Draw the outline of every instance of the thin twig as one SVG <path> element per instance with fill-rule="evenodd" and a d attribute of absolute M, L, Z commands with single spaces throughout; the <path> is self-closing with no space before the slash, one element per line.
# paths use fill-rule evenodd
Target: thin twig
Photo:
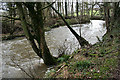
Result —
<path fill-rule="evenodd" d="M 11 19 L 18 20 L 22 20 L 20 18 L 8 16 L 0 15 L 0 17 L 5 17 Z"/>
<path fill-rule="evenodd" d="M 20 64 L 19 66 L 16 62 L 15 63 L 13 59 L 11 59 L 14 64 L 16 65 L 25 73 L 31 78 L 33 77 L 27 73 L 21 66 L 20 68 Z"/>
<path fill-rule="evenodd" d="M 55 3 L 56 2 L 52 2 L 52 3 L 45 7 L 40 10 L 43 10 L 49 7 Z"/>
<path fill-rule="evenodd" d="M 65 63 L 62 67 L 61 65 L 61 68 L 56 71 L 52 76 L 54 76 L 54 77 L 58 75 L 58 74 L 63 68 L 64 67 L 67 65 Z"/>
<path fill-rule="evenodd" d="M 32 76 L 35 77 L 32 73 L 31 69 L 31 65 L 33 65 L 31 58 L 31 57 L 30 58 L 30 62 L 29 60 L 30 68 L 29 70 Z M 33 66 L 33 69 L 36 75 L 36 72 Z M 32 56 L 30 54 L 28 50 L 29 56 Z"/>

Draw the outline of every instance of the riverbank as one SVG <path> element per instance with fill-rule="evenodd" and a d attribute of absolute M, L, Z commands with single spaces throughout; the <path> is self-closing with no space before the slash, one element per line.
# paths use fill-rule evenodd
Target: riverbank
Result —
<path fill-rule="evenodd" d="M 10 78 L 8 77 L 15 78 L 23 78 L 25 77 L 24 74 L 26 73 L 22 72 L 23 74 L 21 74 L 21 71 L 18 67 L 18 66 L 13 63 L 12 58 L 18 64 L 26 71 L 31 75 L 31 74 L 28 70 L 29 68 L 32 72 L 36 77 L 36 73 L 39 77 L 39 78 L 43 78 L 45 74 L 46 71 L 50 69 L 45 66 L 40 64 L 44 64 L 43 60 L 39 58 L 33 50 L 29 42 L 25 37 L 20 37 L 22 38 L 16 38 L 12 40 L 4 41 L 2 43 L 3 61 L 3 78 Z M 77 48 L 79 44 L 74 36 L 67 27 L 68 26 L 60 26 L 60 27 L 52 29 L 52 30 L 45 32 L 45 37 L 48 48 L 49 46 L 49 51 L 50 49 L 52 55 L 56 57 L 61 53 L 62 53 L 64 50 L 66 54 L 70 54 L 75 50 L 77 50 L 74 48 Z M 75 27 L 71 27 L 78 33 L 79 33 L 79 27 L 77 26 L 81 26 L 82 32 L 82 34 L 86 40 L 87 40 L 92 44 L 96 43 L 98 41 L 96 37 L 97 35 L 101 40 L 101 37 L 105 34 L 106 30 L 107 29 L 103 26 L 105 22 L 106 21 L 100 20 L 91 20 L 91 23 L 85 24 L 78 25 L 80 24 L 72 25 L 70 25 Z M 36 66 L 37 64 L 38 68 L 34 66 Z M 32 70 L 35 69 L 36 71 Z M 24 65 L 23 67 L 21 66 Z M 31 61 L 32 59 L 32 63 Z M 31 70 L 30 68 L 31 66 Z M 8 72 L 9 70 L 9 74 Z M 26 67 L 27 66 L 29 67 Z M 45 73 L 42 73 L 43 72 Z M 40 74 L 37 74 L 38 73 Z"/>
<path fill-rule="evenodd" d="M 65 24 L 62 19 L 58 18 L 54 18 L 50 20 L 45 22 L 45 28 L 44 26 L 45 31 L 49 31 L 53 28 L 56 28 L 60 26 L 65 26 Z M 2 34 L 2 40 L 10 40 L 14 39 L 18 37 L 24 37 L 25 36 L 23 30 L 21 29 L 20 30 L 16 30 L 13 34 L 13 35 L 8 34 L 10 33 Z M 90 22 L 90 18 L 89 20 L 87 16 L 84 16 L 83 20 L 80 21 L 80 23 L 77 17 L 67 17 L 66 20 L 69 24 L 69 25 L 78 24 L 78 23 L 82 24 L 89 23 Z M 16 24 L 20 27 L 15 27 L 17 28 L 21 28 L 21 26 L 20 22 L 18 20 Z M 98 18 L 95 17 L 93 18 L 92 19 L 92 20 L 99 19 L 103 20 L 102 19 L 101 17 L 96 17 Z"/>
<path fill-rule="evenodd" d="M 119 72 L 120 74 L 119 67 L 120 67 L 119 64 L 119 46 L 120 40 L 119 42 L 120 37 L 119 28 L 120 30 L 119 26 L 118 28 L 114 28 L 111 33 L 108 34 L 103 37 L 103 41 L 101 41 L 97 43 L 92 46 L 90 46 L 78 49 L 71 55 L 66 55 L 58 59 L 58 60 L 60 63 L 54 67 L 54 68 L 47 72 L 46 76 L 44 77 L 49 78 L 82 78 L 80 79 L 87 78 L 106 78 L 113 78 L 118 79 L 120 77 Z"/>

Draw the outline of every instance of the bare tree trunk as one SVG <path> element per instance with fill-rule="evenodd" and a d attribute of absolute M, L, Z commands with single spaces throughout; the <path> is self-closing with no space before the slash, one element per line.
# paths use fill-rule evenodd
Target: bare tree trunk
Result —
<path fill-rule="evenodd" d="M 24 13 L 23 8 L 21 3 L 16 3 L 17 7 L 18 8 L 20 17 L 22 22 L 22 26 L 24 31 L 27 38 L 30 42 L 33 49 L 37 54 L 37 55 L 43 59 L 45 64 L 47 65 L 51 65 L 56 64 L 56 62 L 55 58 L 51 55 L 46 43 L 45 38 L 44 27 L 43 20 L 42 5 L 41 3 L 35 3 L 31 3 L 31 5 L 27 3 L 25 5 L 28 9 L 31 20 L 32 25 L 34 32 L 35 39 L 33 36 L 30 32 L 29 30 L 26 22 Z M 34 38 L 37 42 L 39 47 L 37 47 L 34 41 Z M 34 7 L 36 7 L 36 10 L 35 9 Z M 34 5 L 36 4 L 36 6 Z"/>
<path fill-rule="evenodd" d="M 78 4 L 78 0 L 76 0 L 76 13 L 78 18 L 78 6 L 79 8 Z"/>
<path fill-rule="evenodd" d="M 71 16 L 73 17 L 74 12 L 73 9 L 73 2 L 72 0 L 71 11 Z"/>
<path fill-rule="evenodd" d="M 91 13 L 91 19 L 93 16 L 93 10 L 94 4 L 92 4 Z"/>
<path fill-rule="evenodd" d="M 16 3 L 18 11 L 19 11 L 20 19 L 21 17 L 22 27 L 23 29 L 26 37 L 30 43 L 33 49 L 36 53 L 38 56 L 42 58 L 42 54 L 41 53 L 37 47 L 34 41 L 34 39 L 28 28 L 27 22 L 25 18 L 25 15 L 23 10 L 22 5 L 21 3 Z"/>
<path fill-rule="evenodd" d="M 65 2 L 65 16 L 67 17 L 68 16 L 67 9 L 67 1 L 66 3 L 67 0 Z"/>
<path fill-rule="evenodd" d="M 84 15 L 85 15 L 86 12 L 85 8 L 85 6 L 86 8 L 85 3 L 83 3 L 83 7 L 84 13 L 83 11 Z"/>
<path fill-rule="evenodd" d="M 109 3 L 105 2 L 104 5 L 104 11 L 105 19 L 106 23 L 107 33 L 110 32 L 110 20 L 109 7 Z"/>
<path fill-rule="evenodd" d="M 51 5 L 50 5 L 53 10 L 58 14 L 67 26 L 72 33 L 76 38 L 81 46 L 82 47 L 86 45 L 89 45 L 89 42 L 87 41 L 82 37 L 77 34 L 70 26 L 62 15 Z M 51 4 L 49 2 L 46 3 Z"/>
<path fill-rule="evenodd" d="M 83 0 L 82 2 L 82 6 L 81 15 L 83 21 Z"/>
<path fill-rule="evenodd" d="M 90 10 L 88 8 L 88 4 L 86 4 L 86 8 L 87 16 L 89 17 L 90 16 L 89 12 Z"/>
<path fill-rule="evenodd" d="M 60 10 L 60 14 L 62 9 L 61 6 L 62 8 L 61 3 L 61 2 L 59 2 L 60 6 L 59 4 Z"/>
<path fill-rule="evenodd" d="M 40 49 L 41 49 L 42 57 L 43 57 L 44 62 L 46 65 L 53 65 L 53 64 L 56 64 L 55 60 L 54 60 L 54 57 L 50 53 L 49 49 L 48 48 L 47 44 L 46 44 L 46 41 L 45 41 L 45 32 L 44 32 L 43 15 L 42 15 L 42 10 L 39 10 L 42 9 L 42 4 L 41 3 L 37 3 L 37 11 L 38 11 L 38 15 L 36 17 L 38 17 L 38 22 L 37 23 L 39 23 L 37 26 L 40 28 L 37 30 L 40 31 L 40 34 L 39 35 L 40 35 L 40 41 L 42 41 L 40 42 Z M 39 16 L 39 17 L 38 16 Z M 35 18 L 34 18 L 35 19 Z"/>
<path fill-rule="evenodd" d="M 64 5 L 63 7 L 64 3 L 62 0 L 62 12 L 64 17 Z"/>

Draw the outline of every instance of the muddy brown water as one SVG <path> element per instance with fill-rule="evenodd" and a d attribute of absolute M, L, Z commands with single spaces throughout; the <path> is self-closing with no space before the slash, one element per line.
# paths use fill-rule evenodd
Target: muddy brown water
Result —
<path fill-rule="evenodd" d="M 43 78 L 46 72 L 47 71 L 51 68 L 53 67 L 49 67 L 44 64 L 43 60 L 38 57 L 34 52 L 31 47 L 29 43 L 26 39 L 25 37 L 20 37 L 22 38 L 17 38 L 13 40 L 3 41 L 2 44 L 2 65 L 0 65 L 1 68 L 2 66 L 2 78 L 23 78 L 34 77 Z M 58 52 L 59 54 L 61 50 L 62 52 L 63 45 L 64 47 L 66 52 L 64 53 L 69 54 L 71 54 L 76 48 L 80 47 L 78 43 L 78 42 L 74 36 L 69 30 L 66 26 L 60 26 L 62 27 L 55 28 L 49 31 L 45 32 L 45 35 L 46 41 L 52 55 L 54 56 L 58 56 Z M 71 25 L 75 31 L 79 34 L 79 30 L 81 25 L 81 33 L 82 37 L 84 37 L 89 43 L 94 44 L 98 41 L 96 37 L 97 35 L 101 40 L 102 36 L 106 33 L 106 27 L 104 26 L 105 22 L 101 20 L 91 20 L 91 23 L 87 24 L 83 24 L 79 25 L 80 24 L 72 25 Z M 27 75 L 28 73 L 29 75 L 29 76 Z M 1 60 L 1 56 L 0 58 Z M 21 70 L 22 69 L 24 70 Z"/>

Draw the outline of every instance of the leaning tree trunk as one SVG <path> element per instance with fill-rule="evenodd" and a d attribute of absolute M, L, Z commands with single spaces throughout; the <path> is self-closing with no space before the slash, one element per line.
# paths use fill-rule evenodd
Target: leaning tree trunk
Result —
<path fill-rule="evenodd" d="M 37 47 L 37 46 L 34 41 L 34 39 L 28 28 L 27 22 L 25 18 L 25 15 L 23 10 L 22 3 L 16 3 L 17 8 L 19 13 L 19 15 L 21 19 L 22 27 L 25 35 L 27 39 L 30 43 L 33 49 L 38 56 L 42 58 L 42 57 L 41 53 Z"/>
<path fill-rule="evenodd" d="M 72 33 L 76 38 L 81 46 L 82 47 L 86 45 L 89 45 L 89 42 L 87 41 L 82 37 L 77 34 L 70 26 L 62 15 L 51 5 L 50 5 L 53 10 L 58 14 L 67 26 Z M 51 4 L 49 2 L 46 3 Z"/>
<path fill-rule="evenodd" d="M 20 17 L 22 22 L 22 26 L 24 31 L 27 38 L 30 42 L 34 51 L 38 54 L 37 55 L 43 59 L 45 64 L 48 65 L 52 65 L 56 63 L 56 62 L 55 58 L 51 55 L 46 43 L 45 38 L 44 28 L 43 21 L 42 8 L 42 4 L 40 3 L 31 3 L 31 5 L 27 3 L 25 5 L 28 9 L 30 18 L 31 18 L 32 27 L 34 32 L 34 36 L 36 37 L 33 37 L 33 36 L 30 32 L 28 28 L 27 23 L 25 19 L 23 8 L 21 3 L 16 3 L 17 7 L 18 8 Z M 38 47 L 37 47 L 35 42 L 33 41 L 36 40 L 38 44 Z M 36 11 L 34 7 L 36 6 Z"/>

